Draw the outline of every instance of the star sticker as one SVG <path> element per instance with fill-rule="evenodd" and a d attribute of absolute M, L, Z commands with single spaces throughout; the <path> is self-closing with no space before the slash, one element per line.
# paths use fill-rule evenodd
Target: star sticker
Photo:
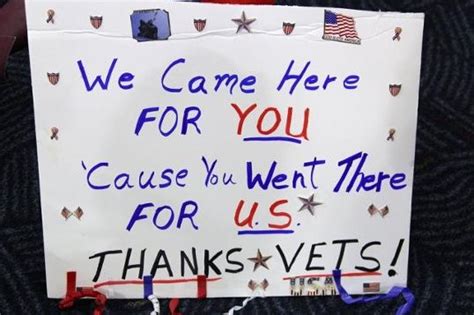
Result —
<path fill-rule="evenodd" d="M 303 204 L 299 210 L 297 211 L 301 211 L 307 209 L 314 217 L 314 207 L 319 206 L 317 205 L 322 205 L 322 203 L 314 201 L 314 194 L 313 194 L 308 198 L 298 197 Z"/>
<path fill-rule="evenodd" d="M 260 249 L 258 249 L 257 256 L 253 258 L 249 258 L 247 259 L 253 262 L 254 262 L 254 271 L 260 266 L 262 266 L 266 268 L 266 269 L 270 269 L 269 268 L 266 262 L 268 260 L 273 256 L 262 256 Z"/>
<path fill-rule="evenodd" d="M 238 33 L 243 27 L 247 32 L 251 32 L 250 28 L 250 24 L 257 20 L 255 18 L 249 19 L 246 18 L 246 15 L 244 11 L 242 11 L 242 14 L 240 18 L 236 19 L 232 19 L 232 21 L 238 25 L 238 27 L 236 33 Z"/>

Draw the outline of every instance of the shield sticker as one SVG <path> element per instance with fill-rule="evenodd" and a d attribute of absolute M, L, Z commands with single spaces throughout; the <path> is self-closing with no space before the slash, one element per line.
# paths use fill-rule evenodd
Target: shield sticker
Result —
<path fill-rule="evenodd" d="M 52 85 L 56 85 L 58 83 L 59 79 L 59 73 L 47 73 L 47 76 L 49 81 Z"/>
<path fill-rule="evenodd" d="M 295 23 L 293 23 L 283 22 L 282 26 L 283 32 L 286 34 L 284 35 L 289 35 L 293 32 L 295 25 Z"/>
<path fill-rule="evenodd" d="M 204 29 L 206 25 L 206 19 L 194 19 L 194 24 L 195 28 L 198 32 L 202 32 Z"/>
<path fill-rule="evenodd" d="M 100 28 L 102 24 L 103 18 L 102 16 L 90 16 L 90 22 L 92 26 L 96 29 L 98 29 Z"/>
<path fill-rule="evenodd" d="M 398 95 L 401 89 L 401 84 L 390 84 L 389 86 L 389 90 L 392 96 L 394 96 L 394 97 Z"/>

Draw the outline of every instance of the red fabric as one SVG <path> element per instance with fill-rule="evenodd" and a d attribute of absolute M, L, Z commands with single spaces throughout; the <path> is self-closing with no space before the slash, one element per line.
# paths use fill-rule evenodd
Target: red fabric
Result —
<path fill-rule="evenodd" d="M 95 298 L 95 306 L 93 315 L 102 315 L 107 301 L 107 297 L 103 294 L 91 288 L 86 287 L 82 288 L 76 288 L 76 272 L 67 272 L 67 289 L 65 297 L 60 301 L 58 307 L 62 310 L 70 308 L 74 306 L 74 302 L 82 298 L 87 297 Z"/>
<path fill-rule="evenodd" d="M 256 4 L 267 5 L 271 5 L 275 4 L 275 1 L 273 0 L 202 0 L 202 2 L 207 3 L 229 4 Z"/>
<path fill-rule="evenodd" d="M 14 50 L 20 49 L 26 45 L 26 21 L 24 5 L 24 0 L 9 0 L 4 6 L 0 8 L 0 36 L 10 36 L 16 38 Z"/>
<path fill-rule="evenodd" d="M 177 309 L 179 305 L 179 299 L 177 298 L 172 298 L 169 303 L 169 311 L 171 315 L 183 315 L 179 312 L 177 312 Z"/>
<path fill-rule="evenodd" d="M 24 0 L 9 0 L 4 6 L 0 8 L 0 80 L 5 77 L 5 69 L 7 60 L 10 53 L 12 51 L 18 50 L 26 45 L 26 22 L 24 6 Z"/>
<path fill-rule="evenodd" d="M 198 275 L 197 280 L 197 298 L 200 299 L 205 299 L 207 296 L 207 280 L 206 276 L 202 275 Z"/>
<path fill-rule="evenodd" d="M 0 36 L 0 80 L 4 79 L 6 74 L 6 62 L 15 42 L 15 37 L 11 36 Z"/>
<path fill-rule="evenodd" d="M 76 272 L 67 272 L 67 290 L 66 295 L 68 295 L 73 294 L 76 290 Z"/>

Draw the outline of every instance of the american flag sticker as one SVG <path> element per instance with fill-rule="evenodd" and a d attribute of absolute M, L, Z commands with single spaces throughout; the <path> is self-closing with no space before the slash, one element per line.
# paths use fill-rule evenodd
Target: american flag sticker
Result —
<path fill-rule="evenodd" d="M 324 17 L 324 28 L 323 39 L 355 44 L 361 44 L 361 41 L 356 31 L 354 18 L 346 15 L 335 13 L 329 10 L 325 10 Z"/>
<path fill-rule="evenodd" d="M 380 292 L 380 283 L 378 282 L 373 282 L 369 283 L 363 283 L 363 292 L 366 293 L 375 293 Z"/>

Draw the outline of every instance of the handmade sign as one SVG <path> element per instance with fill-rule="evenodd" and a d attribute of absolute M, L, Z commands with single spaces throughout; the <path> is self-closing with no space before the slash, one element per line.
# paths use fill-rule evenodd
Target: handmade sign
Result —
<path fill-rule="evenodd" d="M 48 296 L 56 298 L 65 296 L 67 271 L 76 272 L 78 286 L 92 287 L 110 298 L 142 298 L 145 276 L 157 297 L 206 297 L 251 296 L 257 289 L 268 296 L 337 294 L 331 270 L 341 269 L 344 286 L 350 294 L 385 292 L 394 285 L 406 285 L 423 15 L 358 11 L 333 8 L 317 8 L 221 5 L 148 1 L 67 1 L 31 0 L 26 2 L 39 165 Z"/>

